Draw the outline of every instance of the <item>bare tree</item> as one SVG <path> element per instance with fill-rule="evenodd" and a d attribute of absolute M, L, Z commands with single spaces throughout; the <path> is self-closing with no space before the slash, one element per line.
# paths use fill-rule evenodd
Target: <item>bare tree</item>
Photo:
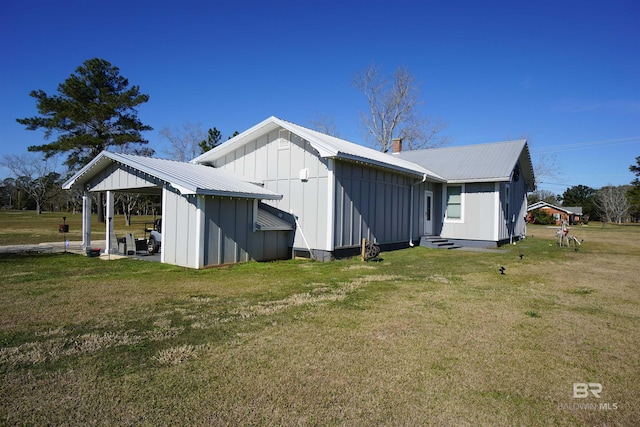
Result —
<path fill-rule="evenodd" d="M 313 129 L 328 135 L 336 137 L 341 137 L 337 131 L 335 122 L 332 116 L 325 115 L 320 113 L 318 113 L 315 119 L 310 120 L 310 125 Z"/>
<path fill-rule="evenodd" d="M 66 191 L 65 199 L 66 206 L 66 210 L 72 212 L 74 215 L 82 211 L 82 206 L 83 200 L 84 190 L 80 189 L 71 189 Z"/>
<path fill-rule="evenodd" d="M 392 147 L 392 139 L 401 138 L 408 149 L 414 149 L 434 147 L 442 145 L 448 141 L 440 135 L 445 126 L 441 121 L 432 122 L 430 116 L 421 116 L 419 110 L 421 105 L 419 85 L 406 67 L 402 66 L 397 69 L 390 78 L 381 74 L 381 68 L 371 64 L 368 68 L 356 74 L 353 80 L 353 85 L 367 97 L 369 112 L 361 114 L 361 119 L 366 131 L 367 136 L 376 148 L 387 153 Z"/>
<path fill-rule="evenodd" d="M 556 155 L 539 152 L 532 156 L 532 163 L 533 163 L 535 179 L 537 184 L 562 181 L 560 169 L 557 163 Z"/>
<path fill-rule="evenodd" d="M 122 210 L 124 215 L 125 221 L 125 226 L 131 226 L 131 217 L 134 211 L 139 205 L 141 201 L 141 195 L 136 193 L 118 193 L 116 196 L 116 203 L 121 205 Z"/>
<path fill-rule="evenodd" d="M 36 155 L 13 155 L 9 154 L 2 157 L 1 164 L 11 171 L 16 178 L 15 183 L 15 187 L 23 191 L 35 201 L 37 214 L 41 213 L 42 205 L 46 202 L 53 199 L 59 195 L 62 189 L 60 180 L 61 176 L 56 170 L 56 165 L 53 158 Z"/>
<path fill-rule="evenodd" d="M 535 180 L 537 184 L 562 181 L 560 168 L 557 162 L 557 156 L 543 151 L 543 149 L 534 147 L 533 140 L 529 134 L 524 133 L 517 137 L 507 136 L 507 140 L 522 139 L 526 139 L 530 151 L 534 172 Z"/>
<path fill-rule="evenodd" d="M 171 159 L 179 161 L 188 161 L 196 157 L 201 154 L 200 143 L 208 137 L 202 129 L 200 124 L 193 124 L 189 122 L 185 122 L 181 128 L 170 129 L 168 126 L 160 130 L 160 135 L 169 141 L 170 145 L 169 149 L 164 151 Z"/>
<path fill-rule="evenodd" d="M 559 204 L 558 199 L 556 194 L 550 191 L 539 189 L 528 195 L 528 203 L 533 204 L 537 202 L 542 201 L 552 204 Z"/>
<path fill-rule="evenodd" d="M 628 186 L 612 186 L 610 185 L 598 190 L 595 199 L 595 205 L 601 212 L 605 220 L 604 222 L 613 222 L 622 223 L 630 208 L 630 204 L 627 197 L 627 193 L 630 187 Z"/>

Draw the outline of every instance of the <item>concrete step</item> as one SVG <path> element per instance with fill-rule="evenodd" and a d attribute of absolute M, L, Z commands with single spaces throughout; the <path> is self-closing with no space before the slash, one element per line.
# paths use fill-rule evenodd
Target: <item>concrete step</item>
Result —
<path fill-rule="evenodd" d="M 420 241 L 420 245 L 424 247 L 439 249 L 457 249 L 463 247 L 455 244 L 446 239 L 439 236 L 422 236 Z"/>

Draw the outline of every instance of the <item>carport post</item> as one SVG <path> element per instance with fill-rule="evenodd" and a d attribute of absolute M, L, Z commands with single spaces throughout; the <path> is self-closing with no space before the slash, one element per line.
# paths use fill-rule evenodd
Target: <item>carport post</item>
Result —
<path fill-rule="evenodd" d="M 111 191 L 106 191 L 106 213 L 105 217 L 106 223 L 106 232 L 105 253 L 111 254 L 113 249 L 112 244 L 113 227 L 114 205 L 114 193 Z"/>
<path fill-rule="evenodd" d="M 88 191 L 84 191 L 82 201 L 83 205 L 82 210 L 83 220 L 82 224 L 83 236 L 82 246 L 84 250 L 91 247 L 91 209 L 92 211 L 91 202 L 91 197 Z"/>

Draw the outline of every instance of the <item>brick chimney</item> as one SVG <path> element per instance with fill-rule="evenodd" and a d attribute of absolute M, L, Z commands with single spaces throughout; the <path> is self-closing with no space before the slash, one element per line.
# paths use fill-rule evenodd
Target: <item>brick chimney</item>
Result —
<path fill-rule="evenodd" d="M 392 153 L 400 153 L 402 150 L 402 139 L 400 138 L 393 138 L 392 141 Z"/>

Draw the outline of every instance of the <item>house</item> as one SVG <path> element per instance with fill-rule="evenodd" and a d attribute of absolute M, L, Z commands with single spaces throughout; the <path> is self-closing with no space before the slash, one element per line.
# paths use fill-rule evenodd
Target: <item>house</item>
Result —
<path fill-rule="evenodd" d="M 527 192 L 535 191 L 535 182 L 534 173 L 526 139 L 503 142 L 408 151 L 395 150 L 394 154 L 431 170 L 446 180 L 437 196 L 442 210 L 437 212 L 439 235 L 452 241 L 475 246 L 494 246 L 520 239 L 526 235 Z"/>
<path fill-rule="evenodd" d="M 527 215 L 529 222 L 533 222 L 533 218 L 532 213 L 534 210 L 541 209 L 554 218 L 556 224 L 559 225 L 564 221 L 571 225 L 579 223 L 582 219 L 583 215 L 582 207 L 571 207 L 557 206 L 547 202 L 540 201 L 530 205 L 527 209 L 528 215 Z"/>
<path fill-rule="evenodd" d="M 292 213 L 297 219 L 297 229 L 292 248 L 293 256 L 306 256 L 324 261 L 359 249 L 362 237 L 377 242 L 388 248 L 410 245 L 424 233 L 432 233 L 433 223 L 428 224 L 426 232 L 420 219 L 424 204 L 425 191 L 436 192 L 445 179 L 414 163 L 288 122 L 275 117 L 271 117 L 192 161 L 244 176 L 252 181 L 261 182 L 264 188 L 284 196 L 280 199 L 265 202 L 282 211 Z"/>
<path fill-rule="evenodd" d="M 115 191 L 151 191 L 162 195 L 163 262 L 197 268 L 235 262 L 304 256 L 323 261 L 358 252 L 363 238 L 376 242 L 384 249 L 414 246 L 424 235 L 438 235 L 467 244 L 494 246 L 523 237 L 526 208 L 526 192 L 534 190 L 534 177 L 526 141 L 522 140 L 479 146 L 456 147 L 387 154 L 303 127 L 275 117 L 271 117 L 187 163 L 104 152 L 66 183 L 63 188 L 83 188 L 87 202 L 89 191 L 107 191 L 107 195 Z"/>

